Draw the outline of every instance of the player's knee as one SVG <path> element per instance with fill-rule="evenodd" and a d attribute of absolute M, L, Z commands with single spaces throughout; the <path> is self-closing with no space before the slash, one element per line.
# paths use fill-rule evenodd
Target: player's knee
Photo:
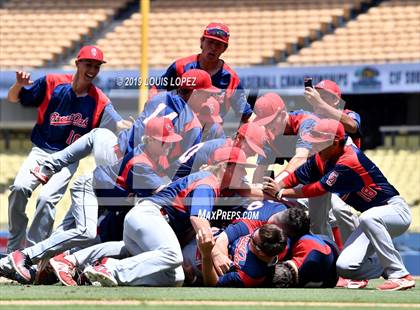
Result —
<path fill-rule="evenodd" d="M 376 226 L 378 223 L 378 219 L 370 215 L 372 214 L 365 212 L 367 213 L 363 213 L 359 218 L 359 224 L 363 231 L 365 231 L 371 227 Z"/>
<path fill-rule="evenodd" d="M 41 192 L 37 199 L 37 208 L 42 208 L 50 205 L 53 203 L 51 202 L 52 198 L 51 195 L 46 194 Z M 55 206 L 51 206 L 52 209 Z"/>
<path fill-rule="evenodd" d="M 352 256 L 349 252 L 347 256 L 346 252 L 345 255 L 341 254 L 338 258 L 336 263 L 336 267 L 337 273 L 340 276 L 344 278 L 351 279 L 356 279 L 360 265 L 352 260 Z"/>
<path fill-rule="evenodd" d="M 181 265 L 183 261 L 183 259 L 182 252 L 180 248 L 171 248 L 167 247 L 169 248 L 161 249 L 164 251 L 165 255 L 168 259 L 173 268 L 175 268 Z"/>
<path fill-rule="evenodd" d="M 14 184 L 9 187 L 11 194 L 20 194 L 24 195 L 29 198 L 31 196 L 32 192 L 32 190 L 24 184 L 19 182 L 15 182 Z"/>

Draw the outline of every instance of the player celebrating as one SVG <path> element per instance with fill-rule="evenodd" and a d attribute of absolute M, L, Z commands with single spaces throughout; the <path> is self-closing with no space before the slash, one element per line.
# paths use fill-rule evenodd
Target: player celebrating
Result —
<path fill-rule="evenodd" d="M 381 290 L 404 290 L 415 286 L 415 281 L 405 268 L 400 255 L 392 243 L 392 239 L 405 232 L 411 223 L 411 215 L 409 207 L 397 191 L 386 179 L 381 172 L 359 149 L 352 145 L 346 145 L 344 128 L 342 124 L 332 119 L 323 119 L 309 132 L 303 138 L 314 144 L 318 153 L 310 158 L 307 162 L 278 184 L 270 178 L 264 185 L 264 190 L 278 199 L 285 197 L 309 197 L 321 195 L 330 192 L 338 193 L 343 200 L 351 206 L 362 213 L 360 217 L 360 224 L 350 237 L 346 246 L 337 261 L 337 270 L 341 277 L 358 280 L 376 278 L 382 275 L 388 280 L 377 288 Z M 294 187 L 301 183 L 306 185 L 300 188 Z"/>
<path fill-rule="evenodd" d="M 186 71 L 196 68 L 207 71 L 211 75 L 213 85 L 223 90 L 223 94 L 221 98 L 221 111 L 220 113 L 223 119 L 231 106 L 237 115 L 244 121 L 248 120 L 252 113 L 251 108 L 246 99 L 245 93 L 243 89 L 238 76 L 235 71 L 226 64 L 220 57 L 226 50 L 228 46 L 230 34 L 228 26 L 221 23 L 210 23 L 205 29 L 201 38 L 200 45 L 202 51 L 199 55 L 194 55 L 176 60 L 167 70 L 161 78 L 169 80 L 168 86 L 163 85 L 151 91 L 155 93 L 158 88 L 163 89 L 172 90 L 177 88 L 171 81 L 175 81 L 177 77 L 181 77 Z"/>
<path fill-rule="evenodd" d="M 140 148 L 142 152 L 133 157 L 124 157 L 120 163 L 108 167 L 101 166 L 94 170 L 93 176 L 83 176 L 76 181 L 72 189 L 72 205 L 59 228 L 47 239 L 21 251 L 17 250 L 9 254 L 9 259 L 15 271 L 27 282 L 31 282 L 33 278 L 30 269 L 32 264 L 36 264 L 43 259 L 48 259 L 56 254 L 75 247 L 85 247 L 92 244 L 96 236 L 98 214 L 98 204 L 109 207 L 114 206 L 121 208 L 131 206 L 135 203 L 128 198 L 132 196 L 141 197 L 147 197 L 163 188 L 164 182 L 160 176 L 163 170 L 158 161 L 159 157 L 167 153 L 171 144 L 183 138 L 174 132 L 174 127 L 169 119 L 161 117 L 152 119 L 147 124 L 145 130 L 144 143 Z M 57 268 L 57 263 L 53 261 L 53 267 Z M 60 281 L 65 282 L 59 275 Z"/>
<path fill-rule="evenodd" d="M 96 46 L 85 46 L 79 52 L 75 63 L 77 69 L 75 75 L 63 74 L 49 74 L 32 82 L 29 73 L 20 71 L 16 73 L 16 83 L 9 89 L 8 100 L 14 103 L 19 102 L 25 106 L 33 106 L 38 107 L 38 113 L 37 122 L 32 132 L 32 138 L 33 148 L 20 169 L 11 188 L 9 199 L 9 228 L 8 253 L 21 248 L 26 237 L 26 231 L 28 220 L 25 211 L 27 202 L 33 191 L 40 183 L 29 171 L 36 162 L 43 159 L 51 153 L 61 150 L 95 127 L 107 127 L 112 130 L 124 128 L 131 125 L 122 119 L 115 111 L 109 99 L 92 82 L 99 73 L 101 65 L 105 63 L 102 51 Z M 51 232 L 55 214 L 55 206 L 62 197 L 71 178 L 77 168 L 78 163 L 74 163 L 55 176 L 53 181 L 43 188 L 37 200 L 35 216 L 29 229 L 27 237 L 28 244 L 32 245 L 45 239 Z"/>

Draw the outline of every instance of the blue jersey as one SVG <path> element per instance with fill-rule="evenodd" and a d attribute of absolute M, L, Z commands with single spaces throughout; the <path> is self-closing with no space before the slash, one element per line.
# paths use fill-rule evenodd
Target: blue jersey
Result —
<path fill-rule="evenodd" d="M 350 133 L 346 132 L 346 140 L 348 136 L 349 137 L 352 139 L 354 144 L 359 148 L 361 147 L 361 138 L 363 135 L 362 131 L 361 130 L 361 118 L 359 114 L 351 110 L 346 109 L 342 111 L 355 121 L 357 127 L 357 131 L 354 133 Z"/>
<path fill-rule="evenodd" d="M 223 287 L 257 287 L 263 284 L 267 276 L 273 271 L 273 267 L 258 258 L 250 249 L 250 240 L 251 236 L 247 235 L 239 238 L 232 242 L 229 246 L 229 254 L 233 262 L 228 272 L 219 278 L 216 286 Z"/>
<path fill-rule="evenodd" d="M 142 152 L 133 154 L 134 151 L 128 153 L 115 164 L 107 166 L 99 166 L 94 170 L 93 177 L 95 193 L 98 198 L 99 205 L 110 208 L 120 208 L 125 205 L 132 206 L 132 201 L 125 199 L 128 197 L 149 197 L 161 186 L 165 184 L 162 178 L 164 169 L 157 159 L 152 158 L 142 151 L 142 146 L 136 149 Z"/>
<path fill-rule="evenodd" d="M 33 106 L 38 107 L 38 112 L 37 121 L 32 133 L 31 139 L 34 145 L 43 149 L 54 151 L 58 151 L 63 149 L 75 141 L 81 136 L 90 131 L 91 129 L 99 126 L 103 113 L 108 110 L 111 118 L 115 123 L 122 119 L 113 109 L 109 99 L 104 95 L 100 89 L 92 85 L 85 96 L 77 96 L 72 87 L 73 76 L 68 74 L 49 74 L 38 79 L 29 87 L 23 87 L 19 94 L 20 103 L 25 106 Z"/>
<path fill-rule="evenodd" d="M 156 194 L 146 200 L 151 201 L 162 207 L 169 219 L 169 222 L 178 238 L 184 236 L 186 232 L 190 231 L 192 227 L 190 220 L 190 216 L 196 216 L 209 219 L 212 210 L 216 200 L 220 193 L 220 185 L 215 176 L 211 172 L 204 171 L 194 173 L 171 183 L 165 188 Z"/>
<path fill-rule="evenodd" d="M 216 139 L 225 138 L 226 138 L 226 136 L 223 128 L 221 124 L 217 123 L 213 123 L 208 129 L 205 126 L 203 129 L 202 135 L 201 142 L 204 142 Z"/>
<path fill-rule="evenodd" d="M 225 232 L 230 243 L 242 236 L 247 235 L 251 233 L 256 229 L 267 223 L 270 217 L 274 214 L 287 210 L 287 208 L 284 204 L 270 200 L 264 200 L 262 201 L 255 201 L 251 202 L 248 206 L 244 207 L 242 211 L 236 220 L 226 228 Z"/>
<path fill-rule="evenodd" d="M 267 165 L 275 163 L 276 158 L 285 159 L 290 159 L 296 154 L 296 148 L 302 148 L 311 149 L 311 144 L 303 140 L 302 134 L 311 129 L 315 125 L 317 118 L 313 113 L 302 110 L 298 110 L 289 112 L 289 121 L 284 133 L 279 135 L 272 140 L 270 139 L 264 146 L 264 150 L 266 157 L 259 155 L 257 159 L 257 164 Z M 279 164 L 283 163 L 281 160 Z"/>
<path fill-rule="evenodd" d="M 240 80 L 236 72 L 225 63 L 224 62 L 222 68 L 211 77 L 213 86 L 214 86 L 222 90 L 222 94 L 220 99 L 221 105 L 220 115 L 223 118 L 230 109 L 231 105 L 237 115 L 243 115 L 249 117 L 252 113 L 251 107 L 247 101 L 245 92 L 240 82 Z M 198 60 L 199 55 L 193 55 L 188 57 L 177 60 L 169 67 L 162 77 L 168 83 L 162 83 L 162 85 L 157 87 L 159 89 L 164 89 L 170 91 L 179 87 L 175 83 L 176 79 L 182 76 L 187 71 L 194 69 L 201 69 Z"/>
<path fill-rule="evenodd" d="M 198 143 L 201 139 L 201 125 L 197 117 L 185 101 L 178 95 L 168 92 L 163 92 L 155 96 L 149 101 L 146 104 L 143 111 L 136 120 L 131 128 L 120 133 L 118 137 L 118 143 L 120 150 L 124 153 L 129 152 L 141 144 L 141 139 L 144 133 L 145 125 L 149 119 L 160 116 L 164 116 L 172 120 L 176 133 L 181 135 L 183 139 L 175 144 L 169 156 L 169 160 L 171 161 L 192 146 Z"/>
<path fill-rule="evenodd" d="M 299 182 L 303 184 L 310 184 L 319 185 L 326 191 L 338 194 L 345 202 L 357 210 L 362 212 L 373 207 L 385 205 L 389 199 L 399 194 L 397 190 L 390 184 L 376 165 L 366 157 L 361 150 L 354 146 L 350 145 L 344 147 L 344 152 L 336 162 L 323 162 L 318 154 L 308 159 L 306 163 L 299 167 L 294 174 Z"/>
<path fill-rule="evenodd" d="M 190 148 L 182 154 L 172 168 L 173 170 L 177 169 L 174 178 L 177 179 L 185 176 L 193 172 L 198 171 L 201 166 L 205 164 L 209 164 L 209 162 L 215 150 L 225 147 L 232 147 L 233 143 L 232 139 L 228 138 L 220 138 L 199 143 Z"/>
<path fill-rule="evenodd" d="M 294 264 L 298 271 L 298 287 L 312 286 L 313 287 L 335 287 L 338 279 L 336 271 L 336 263 L 338 256 L 338 251 L 333 241 L 322 239 L 327 237 L 309 234 L 307 234 L 296 240 L 288 240 L 287 253 L 283 260 L 289 260 Z"/>

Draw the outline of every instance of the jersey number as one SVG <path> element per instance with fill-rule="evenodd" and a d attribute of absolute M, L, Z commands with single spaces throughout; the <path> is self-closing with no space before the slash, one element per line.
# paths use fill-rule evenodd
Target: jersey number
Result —
<path fill-rule="evenodd" d="M 73 129 L 72 131 L 71 129 L 71 131 L 66 141 L 67 144 L 69 145 L 76 141 L 77 139 L 81 137 L 81 135 L 80 134 L 76 134 Z"/>

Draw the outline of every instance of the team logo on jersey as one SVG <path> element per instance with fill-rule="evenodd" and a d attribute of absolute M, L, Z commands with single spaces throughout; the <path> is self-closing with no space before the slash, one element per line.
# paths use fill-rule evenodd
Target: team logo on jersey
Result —
<path fill-rule="evenodd" d="M 357 192 L 358 195 L 366 201 L 369 202 L 373 200 L 376 197 L 377 193 L 375 190 L 368 186 L 365 186 L 365 187 L 360 190 L 362 191 Z"/>
<path fill-rule="evenodd" d="M 69 115 L 62 116 L 57 112 L 55 112 L 50 115 L 50 125 L 55 126 L 61 126 L 72 125 L 77 127 L 86 128 L 88 127 L 89 117 L 83 118 L 81 113 L 73 113 Z"/>
<path fill-rule="evenodd" d="M 97 52 L 96 48 L 92 48 L 91 50 L 91 54 L 94 58 L 95 57 L 97 56 Z"/>
<path fill-rule="evenodd" d="M 332 171 L 328 177 L 327 181 L 326 182 L 327 185 L 329 186 L 333 186 L 337 180 L 339 174 L 335 171 Z"/>

